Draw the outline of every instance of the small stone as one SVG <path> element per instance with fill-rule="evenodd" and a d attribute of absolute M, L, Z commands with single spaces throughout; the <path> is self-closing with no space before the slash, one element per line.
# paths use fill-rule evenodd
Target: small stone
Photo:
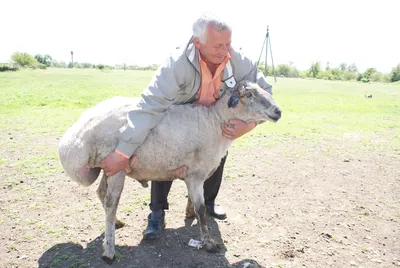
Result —
<path fill-rule="evenodd" d="M 344 158 L 344 162 L 350 162 L 350 159 L 346 158 L 345 160 Z"/>
<path fill-rule="evenodd" d="M 356 266 L 356 262 L 355 261 L 351 261 L 350 264 L 352 266 Z"/>

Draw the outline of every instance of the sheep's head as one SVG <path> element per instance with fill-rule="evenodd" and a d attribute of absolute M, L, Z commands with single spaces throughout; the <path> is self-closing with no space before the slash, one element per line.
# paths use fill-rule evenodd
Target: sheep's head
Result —
<path fill-rule="evenodd" d="M 281 117 L 281 109 L 269 93 L 260 87 L 258 84 L 247 81 L 242 81 L 232 90 L 231 95 L 228 101 L 228 107 L 233 111 L 235 115 L 243 118 L 237 118 L 245 121 L 252 120 L 256 121 L 258 125 L 259 124 L 269 120 L 273 122 L 277 122 Z"/>

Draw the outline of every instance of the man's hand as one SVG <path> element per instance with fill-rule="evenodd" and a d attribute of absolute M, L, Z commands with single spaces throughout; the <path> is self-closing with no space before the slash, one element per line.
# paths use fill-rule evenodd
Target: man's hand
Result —
<path fill-rule="evenodd" d="M 227 123 L 222 124 L 222 133 L 226 138 L 234 140 L 242 136 L 256 127 L 256 123 L 253 121 L 251 121 L 247 123 L 243 121 L 239 120 L 231 120 Z"/>
<path fill-rule="evenodd" d="M 102 160 L 101 165 L 101 166 L 106 174 L 106 176 L 112 176 L 120 171 L 124 170 L 128 173 L 131 171 L 129 163 L 129 158 L 127 158 L 115 152 L 111 153 Z"/>
<path fill-rule="evenodd" d="M 222 135 L 223 135 L 227 138 L 233 140 L 238 138 L 242 136 L 248 132 L 252 130 L 257 126 L 256 122 L 252 121 L 248 123 L 245 122 L 240 120 L 229 120 L 229 122 L 227 123 L 222 124 Z"/>

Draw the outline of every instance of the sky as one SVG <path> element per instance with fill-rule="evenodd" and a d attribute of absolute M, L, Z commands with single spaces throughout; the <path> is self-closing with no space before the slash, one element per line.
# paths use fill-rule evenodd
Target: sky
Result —
<path fill-rule="evenodd" d="M 15 0 L 11 1 L 0 0 L 0 62 L 9 62 L 11 54 L 17 51 L 32 54 L 50 54 L 55 60 L 70 62 L 70 51 L 74 51 L 74 61 L 113 65 L 117 64 L 138 65 L 161 64 L 176 48 L 189 40 L 192 33 L 192 25 L 196 18 L 205 12 L 212 13 L 228 22 L 232 27 L 232 45 L 237 49 L 241 48 L 243 53 L 256 62 L 261 55 L 265 58 L 265 47 L 262 51 L 268 26 L 271 46 L 268 50 L 268 65 L 271 65 L 271 51 L 275 66 L 291 63 L 300 70 L 308 69 L 313 62 L 319 61 L 324 69 L 328 61 L 331 67 L 336 67 L 343 62 L 348 64 L 355 63 L 360 71 L 370 68 L 386 73 L 400 63 L 400 21 L 399 16 L 400 0 L 361 1 L 357 0 L 337 0 L 333 1 L 315 0 L 290 1 L 280 0 L 247 0 L 243 1 L 207 0 L 196 1 L 184 0 L 107 1 L 75 0 Z"/>

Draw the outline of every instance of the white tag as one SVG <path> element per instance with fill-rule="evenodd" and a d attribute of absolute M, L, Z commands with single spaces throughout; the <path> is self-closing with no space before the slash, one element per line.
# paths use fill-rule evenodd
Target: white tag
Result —
<path fill-rule="evenodd" d="M 236 82 L 233 76 L 231 77 L 225 81 L 225 82 L 228 87 L 233 88 L 236 84 Z"/>
<path fill-rule="evenodd" d="M 189 246 L 194 247 L 198 249 L 201 247 L 201 242 L 197 240 L 191 239 L 190 240 L 188 244 Z"/>

